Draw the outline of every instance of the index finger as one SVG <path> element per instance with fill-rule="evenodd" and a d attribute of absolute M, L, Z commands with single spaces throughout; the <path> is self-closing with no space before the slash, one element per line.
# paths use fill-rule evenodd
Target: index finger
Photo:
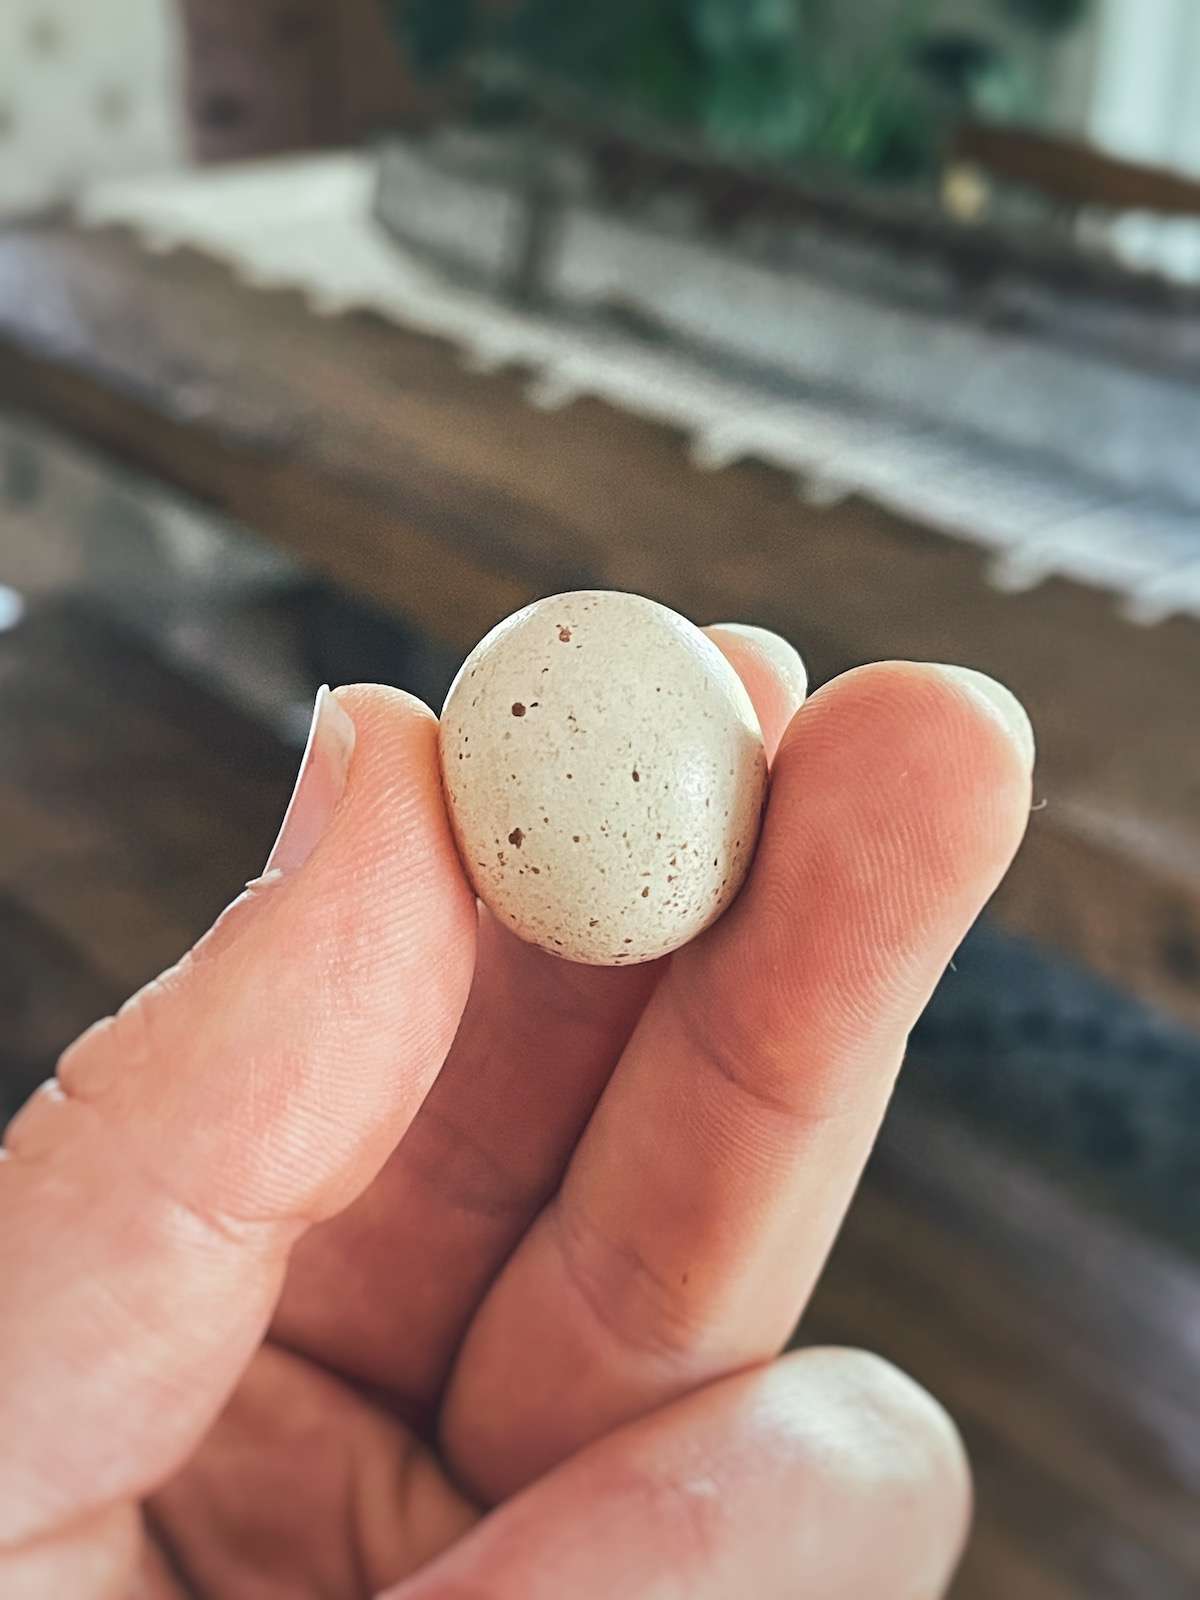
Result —
<path fill-rule="evenodd" d="M 361 688 L 321 698 L 307 763 L 272 867 L 181 963 L 67 1051 L 54 1082 L 33 1098 L 9 1128 L 0 1173 L 0 1326 L 5 1330 L 0 1429 L 8 1459 L 0 1505 L 0 1548 L 34 1540 L 117 1500 L 142 1494 L 173 1470 L 214 1417 L 264 1333 L 292 1244 L 308 1226 L 342 1208 L 368 1184 L 407 1127 L 446 1054 L 465 1001 L 474 955 L 475 903 L 459 867 L 444 814 L 435 752 L 436 722 L 423 706 L 394 690 Z"/>

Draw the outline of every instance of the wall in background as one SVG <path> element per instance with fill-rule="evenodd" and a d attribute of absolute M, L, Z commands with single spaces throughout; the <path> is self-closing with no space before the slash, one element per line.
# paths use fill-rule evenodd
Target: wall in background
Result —
<path fill-rule="evenodd" d="M 167 167 L 182 159 L 185 147 L 180 94 L 181 52 L 174 0 L 0 0 L 0 215 L 20 212 L 70 197 L 88 178 Z"/>
<path fill-rule="evenodd" d="M 1093 89 L 1097 32 L 1096 12 L 1065 35 L 1048 41 L 1015 21 L 1007 21 L 994 0 L 953 0 L 944 7 L 944 18 L 967 31 L 981 33 L 1015 54 L 1043 96 L 1039 121 L 1050 130 L 1076 136 L 1086 129 Z"/>
<path fill-rule="evenodd" d="M 421 100 L 400 62 L 378 0 L 0 0 L 0 216 L 20 214 L 70 199 L 91 179 L 171 168 L 196 153 L 202 159 L 229 159 L 318 146 L 352 143 L 420 108 Z"/>
<path fill-rule="evenodd" d="M 201 160 L 210 161 L 354 143 L 418 110 L 420 95 L 402 64 L 379 0 L 176 0 L 183 12 L 188 58 L 187 104 L 194 151 Z"/>
<path fill-rule="evenodd" d="M 1120 154 L 1200 175 L 1200 5 L 1194 0 L 1099 0 L 1095 70 L 1085 131 L 1099 144 Z"/>

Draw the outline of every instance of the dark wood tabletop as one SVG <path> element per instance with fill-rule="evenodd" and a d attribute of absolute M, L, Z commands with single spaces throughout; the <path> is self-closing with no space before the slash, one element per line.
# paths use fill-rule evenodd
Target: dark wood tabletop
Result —
<path fill-rule="evenodd" d="M 188 251 L 154 257 L 128 235 L 53 223 L 0 230 L 0 404 L 41 416 L 243 521 L 339 585 L 414 622 L 427 636 L 463 653 L 499 617 L 536 596 L 576 586 L 628 587 L 657 597 L 699 619 L 743 617 L 777 627 L 802 647 L 818 680 L 862 660 L 886 656 L 969 661 L 1009 682 L 1029 703 L 1040 740 L 1039 809 L 1021 859 L 994 905 L 997 916 L 1193 1022 L 1200 1021 L 1200 740 L 1195 737 L 1200 625 L 1183 618 L 1142 629 L 1123 622 L 1111 595 L 1056 579 L 1018 597 L 989 586 L 983 553 L 855 498 L 824 510 L 802 503 L 789 476 L 752 459 L 711 474 L 696 470 L 678 434 L 589 399 L 549 413 L 526 402 L 527 373 L 469 374 L 450 345 L 366 314 L 318 318 L 299 294 L 248 289 L 218 263 Z"/>
<path fill-rule="evenodd" d="M 1040 1177 L 934 1113 L 904 1085 L 800 1338 L 870 1347 L 902 1365 L 946 1403 L 963 1428 L 978 1476 L 978 1522 L 953 1600 L 1193 1600 L 1200 1583 L 1200 1272 L 1088 1210 Z M 0 640 L 0 857 L 0 1112 L 52 1068 L 55 1055 L 73 1035 L 174 959 L 261 867 L 290 789 L 295 756 L 249 719 L 163 665 L 157 656 L 73 599 L 49 599 Z"/>

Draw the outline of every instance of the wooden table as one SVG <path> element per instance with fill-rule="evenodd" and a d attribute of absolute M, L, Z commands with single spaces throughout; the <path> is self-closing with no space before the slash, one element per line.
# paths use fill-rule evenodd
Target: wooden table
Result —
<path fill-rule="evenodd" d="M 1110 596 L 1056 580 L 1019 597 L 989 587 L 980 552 L 855 500 L 824 510 L 802 504 L 786 476 L 754 461 L 700 475 L 674 432 L 587 400 L 550 413 L 528 405 L 521 371 L 469 375 L 446 344 L 365 315 L 318 319 L 297 294 L 246 289 L 220 265 L 188 252 L 154 258 L 128 236 L 50 223 L 0 232 L 0 403 L 37 414 L 242 520 L 342 586 L 403 615 L 433 638 L 463 653 L 502 614 L 543 593 L 584 585 L 626 587 L 654 595 L 699 618 L 742 616 L 775 626 L 801 644 L 818 680 L 861 660 L 887 655 L 969 661 L 1007 680 L 1029 703 L 1041 742 L 1040 799 L 1025 851 L 994 906 L 1003 923 L 1060 947 L 1192 1022 L 1200 1022 L 1200 740 L 1195 737 L 1200 628 L 1184 620 L 1138 630 L 1120 620 Z"/>
<path fill-rule="evenodd" d="M 954 1600 L 1193 1600 L 1200 1581 L 1200 1273 L 1094 1216 L 1041 1180 L 936 1117 L 903 1088 L 801 1336 L 871 1347 L 894 1359 L 944 1400 L 962 1425 L 978 1473 L 978 1523 Z M 32 1086 L 75 1033 L 176 957 L 263 862 L 290 787 L 295 758 L 256 725 L 164 667 L 156 657 L 72 600 L 47 602 L 0 641 L 0 983 L 0 1122 L 5 1095 Z"/>

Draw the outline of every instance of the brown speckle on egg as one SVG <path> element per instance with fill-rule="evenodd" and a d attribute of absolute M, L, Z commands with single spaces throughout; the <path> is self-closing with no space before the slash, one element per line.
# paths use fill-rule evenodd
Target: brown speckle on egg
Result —
<path fill-rule="evenodd" d="M 501 922 L 519 935 L 571 960 L 618 966 L 650 960 L 679 947 L 718 917 L 739 888 L 757 826 L 767 778 L 761 735 L 744 688 L 724 657 L 698 629 L 665 608 L 636 596 L 592 591 L 539 602 L 505 621 L 475 649 L 446 699 L 439 736 L 443 764 L 455 770 L 446 796 L 459 851 L 477 892 Z M 533 833 L 512 821 L 514 814 L 538 825 Z M 540 679 L 536 701 L 527 697 L 533 680 Z M 548 650 L 548 638 L 571 648 Z"/>

